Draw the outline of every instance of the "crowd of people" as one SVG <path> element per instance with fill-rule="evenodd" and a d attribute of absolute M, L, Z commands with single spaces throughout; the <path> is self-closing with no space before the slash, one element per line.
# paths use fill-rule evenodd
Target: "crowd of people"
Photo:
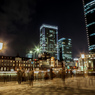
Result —
<path fill-rule="evenodd" d="M 36 77 L 36 73 L 35 75 L 34 70 L 32 70 L 27 73 L 23 70 L 20 70 L 20 68 L 17 72 L 17 78 L 18 84 L 21 84 L 21 82 L 28 81 L 30 86 L 31 84 L 33 87 L 33 81 L 36 80 L 40 80 L 44 79 L 46 81 L 49 79 L 54 79 L 52 78 L 59 77 L 63 79 L 63 81 L 65 81 L 65 77 L 69 76 L 68 75 L 68 71 L 67 69 L 67 74 L 66 75 L 66 70 L 64 69 L 62 69 L 62 70 L 57 73 L 59 74 L 57 74 L 53 71 L 52 71 L 48 73 L 49 72 L 44 72 L 43 75 L 40 71 L 37 75 Z M 4 84 L 7 80 L 6 74 L 5 73 L 4 76 Z M 72 77 L 74 75 L 71 69 L 70 71 L 70 76 Z M 27 74 L 27 75 L 26 76 L 26 74 Z M 57 75 L 58 75 L 59 76 L 57 76 Z"/>

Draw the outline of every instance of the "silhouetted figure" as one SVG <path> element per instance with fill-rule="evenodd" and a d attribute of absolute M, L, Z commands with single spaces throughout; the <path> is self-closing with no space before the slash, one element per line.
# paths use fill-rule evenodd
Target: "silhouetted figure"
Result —
<path fill-rule="evenodd" d="M 39 72 L 38 75 L 38 80 L 41 80 L 42 79 L 41 72 Z"/>
<path fill-rule="evenodd" d="M 49 79 L 49 74 L 48 76 L 47 71 L 44 76 L 45 81 Z"/>
<path fill-rule="evenodd" d="M 53 71 L 52 74 L 54 79 L 56 76 L 56 75 Z"/>
<path fill-rule="evenodd" d="M 50 68 L 50 78 L 52 81 L 53 77 L 52 68 Z"/>
<path fill-rule="evenodd" d="M 25 81 L 25 72 L 23 70 L 22 75 L 22 82 Z"/>
<path fill-rule="evenodd" d="M 62 71 L 62 75 L 63 85 L 65 85 L 65 78 L 66 72 L 65 71 L 65 67 L 63 67 Z"/>
<path fill-rule="evenodd" d="M 29 76 L 29 84 L 31 87 L 31 83 L 33 88 L 33 84 L 34 76 L 34 71 L 32 71 L 34 70 L 30 71 Z"/>
<path fill-rule="evenodd" d="M 4 83 L 8 82 L 7 81 L 7 77 L 5 72 L 3 76 L 4 80 Z"/>
<path fill-rule="evenodd" d="M 73 73 L 71 68 L 70 73 L 71 77 L 73 77 Z"/>
<path fill-rule="evenodd" d="M 11 82 L 11 74 L 9 78 L 10 80 Z"/>
<path fill-rule="evenodd" d="M 18 83 L 19 84 L 21 84 L 22 78 L 22 72 L 23 71 L 19 70 L 17 71 Z"/>

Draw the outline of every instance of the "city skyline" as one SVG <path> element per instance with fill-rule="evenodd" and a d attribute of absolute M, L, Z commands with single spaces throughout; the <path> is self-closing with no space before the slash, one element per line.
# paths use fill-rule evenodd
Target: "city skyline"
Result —
<path fill-rule="evenodd" d="M 59 28 L 58 33 L 59 31 L 58 38 L 59 39 L 63 37 L 72 39 L 73 57 L 79 57 L 80 55 L 80 53 L 86 53 L 88 52 L 87 47 L 87 40 L 85 26 L 85 22 L 83 9 L 83 5 L 82 0 L 76 1 L 77 0 L 69 1 L 64 1 L 50 0 L 46 1 L 42 0 L 35 0 L 37 1 L 30 0 L 21 1 L 23 0 L 12 0 L 8 1 L 5 0 L 1 1 L 0 2 L 0 24 L 0 41 L 3 41 L 5 45 L 5 42 L 7 47 L 5 51 L 5 52 L 0 53 L 3 55 L 9 55 L 13 56 L 17 54 L 18 52 L 20 55 L 21 56 L 25 56 L 27 48 L 28 49 L 30 49 L 36 47 L 34 46 L 39 44 L 39 38 L 40 32 L 39 28 L 43 23 L 51 25 L 58 26 Z"/>
<path fill-rule="evenodd" d="M 44 24 L 40 27 L 40 53 L 42 53 L 46 52 L 50 54 L 50 56 L 52 56 L 56 58 L 54 59 L 58 59 L 58 27 L 57 26 L 53 26 Z"/>

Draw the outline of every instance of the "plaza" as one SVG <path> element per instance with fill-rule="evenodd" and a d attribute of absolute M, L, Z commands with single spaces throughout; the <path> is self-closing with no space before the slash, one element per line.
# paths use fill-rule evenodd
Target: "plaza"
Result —
<path fill-rule="evenodd" d="M 54 78 L 53 80 L 49 80 L 45 81 L 44 80 L 40 81 L 37 80 L 33 82 L 33 87 L 29 85 L 29 84 L 28 80 L 27 82 L 23 82 L 20 84 L 17 83 L 17 81 L 13 81 L 5 83 L 4 82 L 0 82 L 0 95 L 94 95 L 95 91 L 95 77 L 91 76 L 92 77 L 88 76 L 90 77 L 80 77 L 66 78 L 65 81 L 65 85 L 61 78 Z"/>

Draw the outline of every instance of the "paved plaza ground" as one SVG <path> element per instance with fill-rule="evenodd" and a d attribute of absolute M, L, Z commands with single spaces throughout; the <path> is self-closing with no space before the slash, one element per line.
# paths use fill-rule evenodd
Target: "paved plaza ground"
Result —
<path fill-rule="evenodd" d="M 0 82 L 0 95 L 95 95 L 95 77 L 75 77 L 71 78 L 67 78 L 65 81 L 65 85 L 61 78 L 54 78 L 53 80 L 49 80 L 45 82 L 44 80 L 42 81 L 34 81 L 34 86 L 32 87 L 33 86 L 29 86 L 29 82 L 27 81 L 28 82 L 23 82 L 20 84 L 19 84 L 16 82 L 8 82 L 4 84 L 3 82 Z"/>

